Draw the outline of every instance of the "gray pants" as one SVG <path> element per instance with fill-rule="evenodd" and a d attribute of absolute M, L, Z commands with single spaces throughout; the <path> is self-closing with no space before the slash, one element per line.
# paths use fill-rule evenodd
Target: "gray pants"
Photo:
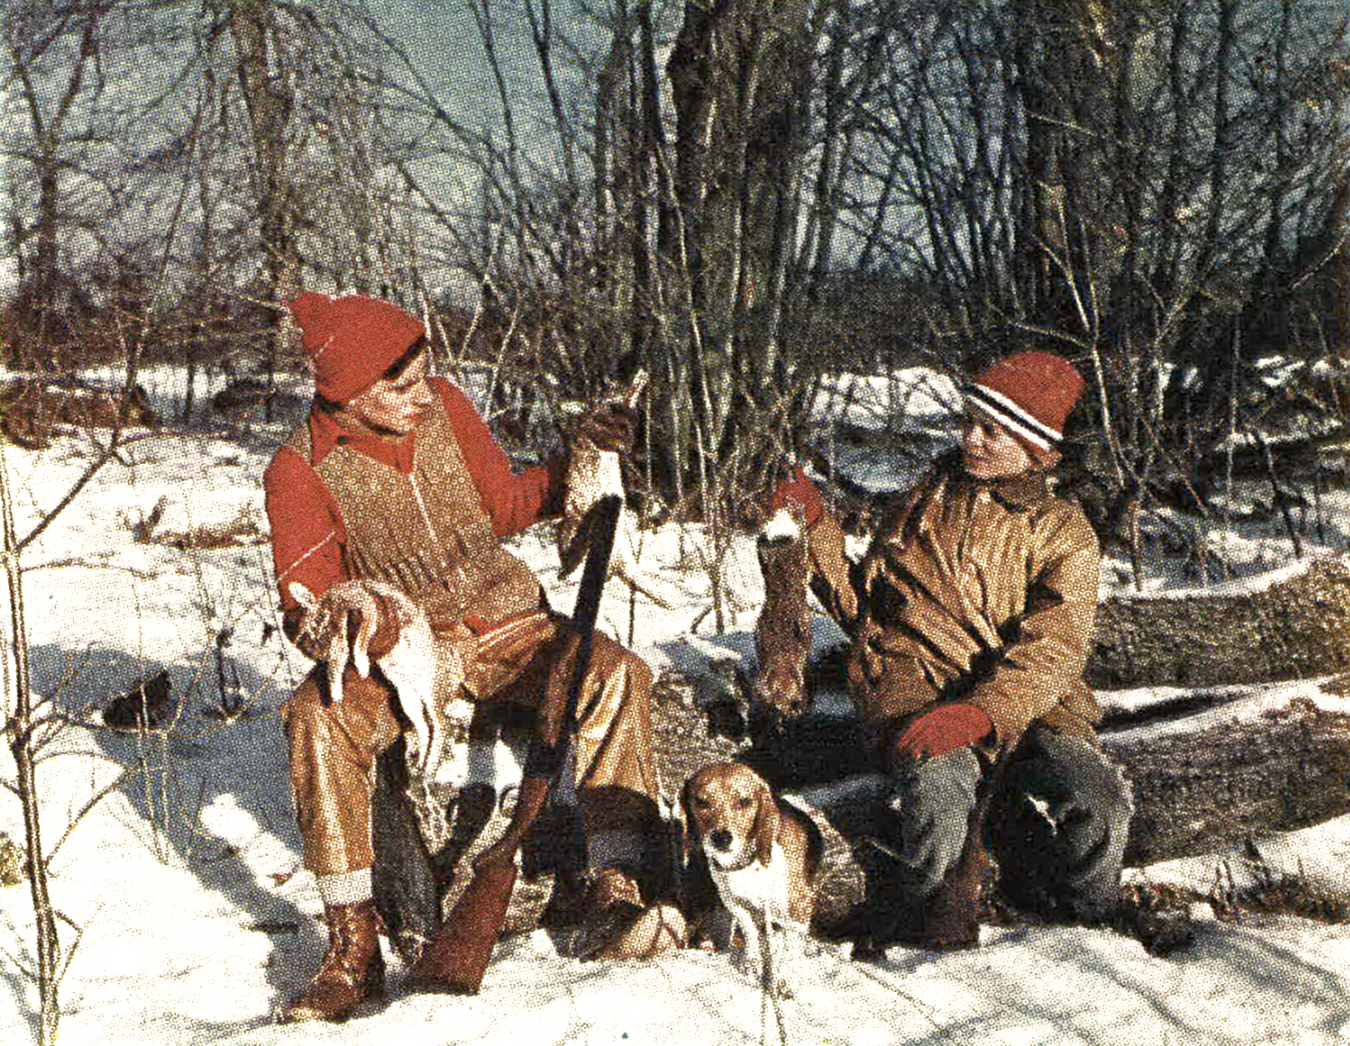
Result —
<path fill-rule="evenodd" d="M 1105 916 L 1115 907 L 1131 811 L 1128 789 L 1122 777 L 1090 742 L 1034 726 L 1010 757 L 991 793 L 984 840 L 1000 868 L 1000 891 L 1015 906 L 1051 917 L 1088 920 Z M 890 800 L 892 816 L 888 841 L 898 857 L 895 889 L 912 904 L 921 904 L 934 894 L 961 854 L 986 768 L 970 748 L 964 748 L 909 766 L 897 774 Z"/>

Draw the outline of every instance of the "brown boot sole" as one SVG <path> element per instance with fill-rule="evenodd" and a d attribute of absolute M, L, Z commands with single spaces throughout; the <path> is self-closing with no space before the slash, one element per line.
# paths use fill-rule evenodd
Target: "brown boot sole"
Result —
<path fill-rule="evenodd" d="M 408 993 L 425 994 L 459 995 L 461 996 L 475 994 L 460 986 L 429 976 L 410 977 L 403 982 L 403 990 Z"/>
<path fill-rule="evenodd" d="M 642 907 L 619 901 L 588 919 L 584 924 L 573 931 L 567 950 L 570 957 L 583 961 L 590 961 L 609 957 L 607 953 L 615 941 L 621 939 L 638 920 L 644 911 Z"/>
<path fill-rule="evenodd" d="M 369 996 L 345 1010 L 330 1014 L 317 1006 L 289 1005 L 279 1008 L 274 1014 L 274 1024 L 288 1024 L 321 1021 L 338 1024 L 354 1019 L 375 1015 L 387 1007 L 388 999 L 384 991 Z"/>
<path fill-rule="evenodd" d="M 670 904 L 660 903 L 639 911 L 625 926 L 621 925 L 602 945 L 581 958 L 594 961 L 652 960 L 684 948 L 688 940 L 687 922 L 679 909 Z"/>

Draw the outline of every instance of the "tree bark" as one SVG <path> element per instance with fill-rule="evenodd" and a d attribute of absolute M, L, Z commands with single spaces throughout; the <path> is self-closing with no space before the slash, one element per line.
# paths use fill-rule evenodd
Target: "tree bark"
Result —
<path fill-rule="evenodd" d="M 11 81 L 18 84 L 16 93 L 27 111 L 31 144 L 22 156 L 34 167 L 38 186 L 35 218 L 30 233 L 37 244 L 26 264 L 32 274 L 27 299 L 36 322 L 29 351 L 37 356 L 36 362 L 51 372 L 59 369 L 60 362 L 53 343 L 58 342 L 59 294 L 62 281 L 60 247 L 66 204 L 63 189 L 63 175 L 72 163 L 70 149 L 74 135 L 66 125 L 86 88 L 86 71 L 99 60 L 100 26 L 107 4 L 93 3 L 54 16 L 58 21 L 50 35 L 35 45 L 22 28 L 5 26 L 5 41 L 12 67 Z M 45 77 L 34 65 L 43 50 L 65 31 L 79 36 L 64 84 Z M 17 361 L 26 365 L 35 361 L 26 359 Z"/>
<path fill-rule="evenodd" d="M 1252 722 L 1235 723 L 1172 736 L 1103 735 L 1104 750 L 1120 765 L 1133 788 L 1135 807 L 1126 859 L 1131 865 L 1202 854 L 1240 844 L 1252 836 L 1299 828 L 1350 812 L 1350 716 L 1320 710 L 1304 699 Z"/>
<path fill-rule="evenodd" d="M 288 299 L 298 288 L 300 261 L 295 236 L 296 191 L 291 183 L 288 128 L 295 99 L 283 69 L 274 5 L 269 2 L 231 4 L 228 18 L 229 30 L 237 52 L 237 72 L 248 115 L 255 160 L 255 186 L 260 214 L 259 236 L 263 254 L 263 295 L 274 304 Z M 271 393 L 282 354 L 282 322 L 280 310 L 273 312 L 265 350 L 265 365 Z M 273 421 L 273 400 L 269 394 L 265 409 L 266 420 Z"/>
<path fill-rule="evenodd" d="M 702 450 L 720 470 L 730 463 L 742 475 L 748 439 L 762 428 L 766 414 L 788 389 L 788 375 L 778 338 L 789 272 L 798 266 L 796 234 L 810 119 L 809 99 L 815 43 L 823 27 L 822 8 L 810 0 L 720 0 L 712 5 L 688 2 L 667 68 L 676 117 L 673 191 L 679 210 L 681 235 L 666 245 L 668 266 L 688 283 L 686 324 L 695 329 L 690 340 L 701 348 L 690 371 L 690 411 L 702 436 Z"/>

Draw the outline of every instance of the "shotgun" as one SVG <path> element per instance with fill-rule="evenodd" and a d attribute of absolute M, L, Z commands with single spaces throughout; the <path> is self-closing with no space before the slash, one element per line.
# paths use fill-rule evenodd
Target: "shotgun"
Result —
<path fill-rule="evenodd" d="M 439 931 L 409 972 L 410 982 L 417 990 L 476 995 L 506 916 L 517 875 L 517 855 L 528 832 L 539 815 L 564 766 L 575 722 L 581 686 L 589 667 L 593 634 L 623 502 L 619 495 L 607 495 L 590 508 L 585 527 L 590 542 L 573 618 L 577 637 L 569 683 L 565 690 L 546 685 L 512 817 L 501 838 L 481 853 L 473 863 L 473 876 Z"/>

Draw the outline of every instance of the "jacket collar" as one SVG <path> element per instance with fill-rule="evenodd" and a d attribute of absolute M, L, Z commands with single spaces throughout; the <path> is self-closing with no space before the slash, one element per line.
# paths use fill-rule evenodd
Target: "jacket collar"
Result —
<path fill-rule="evenodd" d="M 937 467 L 940 472 L 944 472 L 952 488 L 969 487 L 986 490 L 996 500 L 1005 507 L 1015 511 L 1026 510 L 1042 502 L 1051 495 L 1048 473 L 1034 470 L 1016 476 L 990 480 L 977 479 L 966 473 L 961 464 L 961 455 L 959 448 L 944 455 L 938 460 Z"/>
<path fill-rule="evenodd" d="M 344 446 L 371 459 L 394 468 L 405 474 L 412 472 L 416 432 L 397 442 L 392 442 L 370 434 L 353 432 L 344 426 L 328 411 L 316 403 L 312 408 L 308 421 L 311 444 L 311 465 L 317 467 L 335 447 Z"/>

